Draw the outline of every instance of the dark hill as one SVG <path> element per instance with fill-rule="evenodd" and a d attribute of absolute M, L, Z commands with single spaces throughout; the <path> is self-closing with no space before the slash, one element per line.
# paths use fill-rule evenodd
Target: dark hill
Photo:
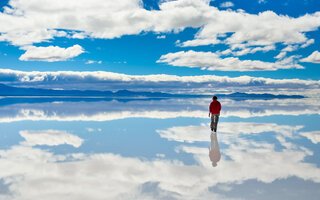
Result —
<path fill-rule="evenodd" d="M 13 87 L 2 84 L 0 84 L 0 96 L 13 97 L 13 96 L 20 97 L 42 97 L 46 96 L 51 97 L 91 97 L 114 98 L 211 98 L 211 95 L 203 95 L 181 94 L 173 94 L 157 92 L 138 92 L 126 90 L 120 90 L 116 92 L 108 91 L 84 90 L 61 90 L 45 89 L 33 88 Z M 226 94 L 215 94 L 220 98 L 231 98 L 236 100 L 251 99 L 263 99 L 286 98 L 304 98 L 303 96 L 297 95 L 284 95 L 262 94 L 254 94 L 242 93 L 236 92 L 238 93 Z"/>

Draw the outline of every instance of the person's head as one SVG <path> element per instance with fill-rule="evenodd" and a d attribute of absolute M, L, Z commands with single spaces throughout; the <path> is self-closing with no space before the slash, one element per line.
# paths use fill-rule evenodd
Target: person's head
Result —
<path fill-rule="evenodd" d="M 217 96 L 213 96 L 212 99 L 213 100 L 217 100 L 219 98 Z"/>

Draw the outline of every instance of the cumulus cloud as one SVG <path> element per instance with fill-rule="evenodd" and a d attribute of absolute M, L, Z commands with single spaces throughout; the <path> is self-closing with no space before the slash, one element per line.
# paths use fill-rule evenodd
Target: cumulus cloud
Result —
<path fill-rule="evenodd" d="M 287 52 L 291 52 L 296 50 L 298 49 L 298 45 L 288 45 L 288 46 L 281 50 L 281 51 L 275 58 L 279 59 L 283 59 L 287 54 Z M 307 43 L 304 44 L 304 45 L 305 46 Z"/>
<path fill-rule="evenodd" d="M 67 48 L 63 48 L 56 46 L 41 47 L 31 46 L 23 47 L 23 49 L 27 51 L 22 55 L 20 56 L 19 60 L 26 61 L 46 61 L 50 62 L 59 61 L 63 61 L 77 56 L 84 52 L 84 49 L 79 45 L 75 45 Z"/>
<path fill-rule="evenodd" d="M 318 51 L 314 51 L 312 54 L 307 57 L 300 60 L 302 62 L 318 63 L 320 63 L 320 52 Z"/>
<path fill-rule="evenodd" d="M 299 134 L 307 138 L 315 144 L 320 143 L 320 131 L 313 131 L 309 132 L 302 132 Z"/>
<path fill-rule="evenodd" d="M 226 2 L 224 2 L 220 4 L 220 7 L 225 8 L 229 8 L 234 6 L 234 4 L 232 2 L 228 1 Z"/>
<path fill-rule="evenodd" d="M 283 51 L 290 52 L 294 51 L 298 49 L 298 46 L 296 45 L 289 45 L 282 50 Z"/>
<path fill-rule="evenodd" d="M 320 85 L 320 81 L 293 79 L 276 79 L 246 76 L 234 77 L 209 75 L 191 76 L 181 76 L 160 74 L 158 75 L 130 75 L 101 71 L 92 72 L 88 71 L 79 72 L 75 71 L 41 72 L 39 71 L 28 72 L 5 69 L 0 69 L 0 82 L 12 86 L 34 87 L 45 88 L 52 88 L 89 90 L 113 90 L 128 89 L 138 91 L 156 91 L 176 93 L 178 88 L 181 93 L 187 93 L 210 94 L 214 91 L 223 90 L 226 94 L 234 91 L 241 92 L 262 93 L 261 92 L 296 94 L 313 95 L 319 90 Z M 292 62 L 290 59 L 281 61 L 282 62 Z M 279 64 L 286 65 L 281 63 Z"/>
<path fill-rule="evenodd" d="M 50 30 L 41 28 L 42 29 L 37 29 L 35 30 L 27 28 L 23 24 L 25 22 L 26 23 L 31 24 L 25 20 L 24 21 L 24 22 L 20 22 L 22 24 L 18 25 L 21 26 L 20 28 L 16 27 L 18 29 L 14 30 L 1 30 L 2 26 L 0 29 L 0 41 L 7 41 L 11 42 L 11 44 L 19 46 L 31 45 L 35 43 L 48 42 L 52 39 L 56 37 L 62 37 L 67 36 L 67 33 L 63 31 Z M 11 25 L 17 24 L 15 23 L 21 19 L 20 17 L 16 19 L 10 15 L 6 16 L 5 14 L 0 13 L 0 19 L 6 20 L 10 21 Z M 10 25 L 2 21 L 0 22 L 6 25 L 10 26 Z M 27 29 L 25 30 L 21 30 L 21 27 L 25 27 Z"/>
<path fill-rule="evenodd" d="M 280 59 L 284 58 L 287 54 L 287 52 L 286 51 L 282 51 L 276 56 L 275 57 L 275 58 Z"/>
<path fill-rule="evenodd" d="M 84 0 L 70 0 L 68 4 L 63 3 L 63 0 L 52 1 L 46 0 L 42 1 L 36 0 L 11 0 L 0 14 L 0 41 L 7 41 L 14 45 L 23 46 L 43 42 L 47 42 L 57 37 L 64 37 L 81 39 L 88 38 L 105 38 L 109 39 L 151 31 L 157 33 L 178 32 L 183 30 L 187 27 L 200 28 L 193 39 L 178 43 L 179 46 L 190 46 L 211 45 L 223 43 L 230 47 L 223 53 L 239 56 L 260 51 L 266 52 L 275 49 L 275 44 L 292 45 L 298 45 L 302 48 L 309 46 L 314 40 L 307 37 L 305 33 L 316 30 L 320 25 L 320 13 L 308 14 L 295 18 L 287 16 L 279 15 L 271 11 L 267 11 L 256 14 L 249 14 L 242 11 L 221 10 L 209 5 L 209 0 L 191 0 L 160 1 L 158 10 L 147 10 L 143 8 L 143 2 L 139 0 L 124 0 L 119 3 L 115 3 L 111 1 L 93 0 L 89 3 Z M 61 49 L 50 49 L 46 47 L 31 47 L 19 60 L 29 60 L 54 61 L 65 60 L 83 53 L 82 49 L 73 48 L 74 52 L 70 55 Z M 258 65 L 257 70 L 263 70 L 261 64 L 266 66 L 267 70 L 301 68 L 303 67 L 295 63 L 283 65 L 279 63 L 272 63 L 248 60 L 244 61 L 232 57 L 223 59 L 219 62 L 236 65 L 243 64 L 245 70 L 254 71 Z M 281 59 L 286 56 L 286 51 L 282 51 L 276 58 Z M 221 5 L 231 7 L 233 2 L 227 1 Z M 161 35 L 156 38 L 161 39 L 165 35 Z M 258 1 L 261 3 L 266 1 Z M 45 52 L 54 54 L 46 54 Z"/>
<path fill-rule="evenodd" d="M 256 14 L 249 14 L 242 11 L 221 10 L 209 5 L 209 0 L 189 0 L 161 1 L 159 5 L 159 10 L 147 10 L 143 8 L 143 2 L 140 0 L 122 0 L 120 4 L 112 1 L 96 0 L 89 1 L 83 0 L 69 0 L 67 5 L 63 0 L 50 1 L 48 0 L 11 0 L 0 14 L 0 19 L 1 23 L 0 28 L 0 40 L 8 41 L 15 45 L 23 45 L 36 43 L 67 35 L 69 37 L 82 39 L 87 37 L 98 38 L 116 38 L 125 35 L 138 34 L 142 32 L 152 31 L 157 33 L 174 31 L 179 32 L 187 27 L 198 28 L 202 27 L 195 36 L 193 42 L 185 41 L 184 46 L 193 46 L 211 44 L 215 44 L 221 42 L 226 44 L 233 48 L 243 44 L 242 48 L 258 46 L 268 46 L 280 43 L 285 45 L 294 44 L 304 44 L 308 39 L 305 33 L 311 31 L 316 30 L 320 25 L 320 13 L 308 14 L 295 18 L 287 16 L 279 15 L 271 11 L 267 11 Z M 227 33 L 232 34 L 221 38 L 218 37 Z M 56 30 L 66 30 L 61 32 Z"/>
<path fill-rule="evenodd" d="M 315 42 L 315 40 L 313 39 L 309 39 L 309 40 L 304 43 L 306 44 L 301 45 L 301 48 L 305 48 L 309 46 Z"/>
<path fill-rule="evenodd" d="M 35 0 L 17 0 L 13 1 L 9 1 L 9 6 L 4 8 L 4 12 L 0 14 L 1 24 L 0 32 L 2 32 L 0 39 L 8 41 L 15 45 L 20 45 L 31 44 L 51 39 L 57 35 L 51 32 L 57 29 L 71 30 L 71 37 L 81 39 L 87 36 L 98 38 L 114 38 L 126 34 L 137 34 L 150 27 L 150 23 L 148 23 L 149 11 L 143 9 L 141 1 L 137 0 L 124 0 L 118 3 L 112 1 L 94 0 L 89 2 L 84 0 L 72 0 L 65 4 L 63 0 L 51 1 L 47 0 L 43 1 Z M 73 33 L 75 29 L 78 33 Z"/>
<path fill-rule="evenodd" d="M 251 54 L 255 53 L 259 51 L 266 52 L 271 50 L 275 50 L 276 49 L 275 45 L 266 45 L 268 46 L 252 47 L 253 48 L 249 47 L 243 48 L 235 51 L 235 50 L 231 48 L 223 51 L 219 54 L 223 55 L 227 55 L 231 54 L 237 56 L 242 56 L 247 54 Z"/>
<path fill-rule="evenodd" d="M 88 37 L 88 34 L 84 32 L 72 32 L 68 34 L 67 37 L 75 39 L 84 39 Z"/>
<path fill-rule="evenodd" d="M 299 44 L 305 44 L 308 40 L 304 32 L 315 30 L 320 26 L 319 17 L 320 17 L 319 13 L 305 15 L 298 18 L 290 18 L 292 17 L 278 15 L 271 11 L 267 11 L 260 13 L 257 15 L 248 14 L 243 12 L 227 11 L 216 11 L 211 14 L 216 17 L 207 24 L 195 35 L 195 40 L 191 40 L 193 46 L 206 44 L 202 41 L 207 41 L 208 45 L 210 40 L 215 41 L 220 41 L 228 45 L 233 49 L 244 49 L 248 47 L 273 45 L 279 43 L 286 45 Z M 234 33 L 227 37 L 219 39 L 219 34 L 224 34 L 226 33 Z M 188 46 L 189 41 L 183 45 Z"/>
<path fill-rule="evenodd" d="M 237 57 L 233 57 L 221 58 L 218 54 L 210 52 L 196 52 L 191 50 L 186 52 L 184 51 L 162 55 L 157 62 L 160 63 L 166 63 L 173 66 L 177 66 L 182 67 L 182 66 L 194 68 L 193 67 L 214 71 L 214 70 L 219 71 L 274 71 L 280 69 L 292 69 L 290 68 L 305 69 L 300 65 L 296 63 L 291 58 L 291 62 L 274 62 L 276 63 L 268 62 L 264 62 L 257 60 L 241 60 Z"/>
<path fill-rule="evenodd" d="M 84 140 L 80 138 L 65 131 L 57 130 L 22 130 L 18 133 L 26 140 L 24 144 L 25 144 L 33 146 L 38 145 L 42 145 L 55 146 L 65 144 L 71 145 L 75 147 L 80 147 L 83 141 Z"/>

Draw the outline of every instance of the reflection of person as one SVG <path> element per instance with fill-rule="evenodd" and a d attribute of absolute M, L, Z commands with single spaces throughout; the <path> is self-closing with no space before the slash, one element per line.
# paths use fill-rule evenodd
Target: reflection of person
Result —
<path fill-rule="evenodd" d="M 213 96 L 212 99 L 213 100 L 210 105 L 209 108 L 209 118 L 211 114 L 211 123 L 210 128 L 211 126 L 211 131 L 212 131 L 216 132 L 217 130 L 217 126 L 220 114 L 221 106 L 220 102 L 216 100 L 219 99 L 215 96 Z"/>
<path fill-rule="evenodd" d="M 211 133 L 210 137 L 211 139 L 211 150 L 209 146 L 209 157 L 212 163 L 212 166 L 215 167 L 217 166 L 217 162 L 219 161 L 221 157 L 220 150 L 217 138 L 217 134 L 215 133 Z"/>

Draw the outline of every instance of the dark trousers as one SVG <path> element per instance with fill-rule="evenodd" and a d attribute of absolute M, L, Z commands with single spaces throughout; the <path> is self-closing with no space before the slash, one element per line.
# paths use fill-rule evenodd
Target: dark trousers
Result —
<path fill-rule="evenodd" d="M 212 131 L 216 132 L 217 130 L 217 126 L 219 119 L 219 115 L 221 114 L 211 114 L 211 125 L 210 126 Z"/>

